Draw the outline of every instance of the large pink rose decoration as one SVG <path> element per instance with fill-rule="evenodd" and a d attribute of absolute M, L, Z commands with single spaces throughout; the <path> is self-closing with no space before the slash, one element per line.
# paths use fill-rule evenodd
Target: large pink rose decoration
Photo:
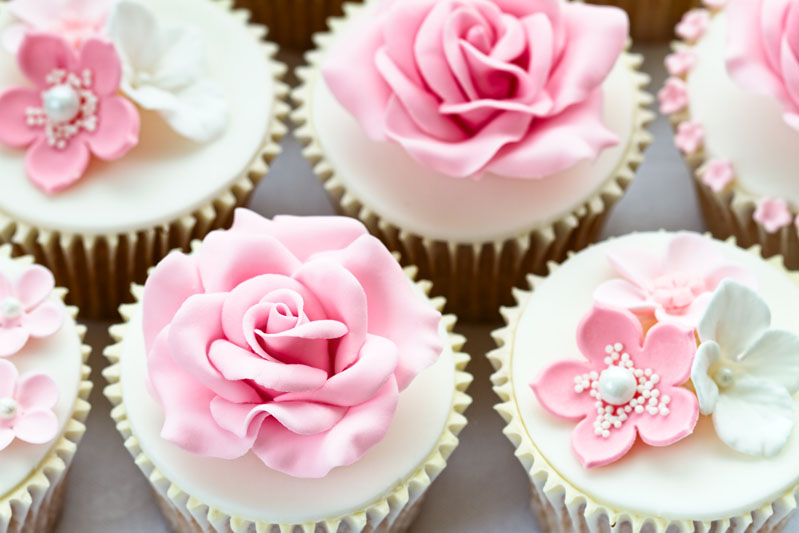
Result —
<path fill-rule="evenodd" d="M 729 29 L 726 54 L 727 68 L 732 78 L 741 86 L 750 91 L 769 95 L 777 99 L 783 107 L 785 121 L 793 128 L 799 131 L 799 0 L 732 0 L 728 7 Z"/>
<path fill-rule="evenodd" d="M 549 0 L 386 0 L 371 20 L 347 37 L 322 67 L 326 81 L 339 102 L 357 118 L 371 140 L 397 142 L 417 161 L 447 175 L 457 177 L 478 176 L 487 171 L 510 177 L 541 178 L 570 167 L 580 160 L 594 157 L 603 149 L 618 142 L 616 136 L 602 124 L 602 84 L 624 48 L 628 30 L 627 16 L 620 9 Z"/>
<path fill-rule="evenodd" d="M 15 148 L 28 148 L 25 164 L 28 176 L 37 186 L 49 193 L 65 188 L 79 179 L 87 169 L 92 152 L 99 159 L 110 160 L 120 158 L 137 144 L 140 124 L 138 112 L 133 104 L 117 94 L 121 82 L 122 68 L 113 44 L 106 40 L 91 37 L 77 54 L 66 40 L 56 35 L 44 33 L 28 33 L 22 42 L 17 58 L 21 72 L 33 83 L 34 88 L 14 87 L 0 93 L 0 143 Z"/>
<path fill-rule="evenodd" d="M 386 435 L 397 405 L 398 395 L 420 371 L 434 362 L 443 350 L 438 330 L 440 314 L 418 297 L 392 255 L 356 221 L 347 218 L 321 217 L 307 218 L 281 217 L 269 221 L 247 210 L 237 210 L 232 230 L 211 232 L 195 255 L 171 254 L 156 267 L 146 283 L 143 302 L 145 343 L 148 349 L 150 388 L 166 414 L 161 436 L 194 454 L 231 459 L 253 451 L 268 467 L 299 477 L 322 477 L 335 467 L 353 463 Z"/>

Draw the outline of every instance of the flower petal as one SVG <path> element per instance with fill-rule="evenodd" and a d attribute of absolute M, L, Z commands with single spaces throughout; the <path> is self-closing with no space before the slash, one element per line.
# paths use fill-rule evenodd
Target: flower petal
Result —
<path fill-rule="evenodd" d="M 758 282 L 754 273 L 749 269 L 737 264 L 730 263 L 726 263 L 709 272 L 705 278 L 706 284 L 709 291 L 714 291 L 724 279 L 731 279 L 736 281 L 753 289 L 758 289 Z"/>
<path fill-rule="evenodd" d="M 624 246 L 619 246 L 613 248 L 608 255 L 608 259 L 617 272 L 628 281 L 647 292 L 654 290 L 654 280 L 661 275 L 663 271 L 660 258 L 652 254 L 647 251 L 636 248 Z"/>
<path fill-rule="evenodd" d="M 10 428 L 2 427 L 0 430 L 0 450 L 3 450 L 9 446 L 13 441 L 15 437 L 14 431 Z"/>
<path fill-rule="evenodd" d="M 37 338 L 42 338 L 47 337 L 55 333 L 60 329 L 64 319 L 64 310 L 62 305 L 54 301 L 49 301 L 43 303 L 35 308 L 31 311 L 24 314 L 21 321 L 23 328 L 26 328 L 32 337 Z"/>
<path fill-rule="evenodd" d="M 647 413 L 638 415 L 634 418 L 641 440 L 652 446 L 666 446 L 674 443 L 692 434 L 699 417 L 699 409 L 697 397 L 690 391 L 684 388 L 676 387 L 663 387 L 662 392 L 670 396 L 669 411 L 668 415 L 651 415 Z"/>
<path fill-rule="evenodd" d="M 724 258 L 712 241 L 701 235 L 687 232 L 681 232 L 671 239 L 667 247 L 663 268 L 664 272 L 679 273 L 695 272 L 700 268 L 706 271 L 714 270 L 723 264 Z"/>
<path fill-rule="evenodd" d="M 719 345 L 714 341 L 706 341 L 701 344 L 697 350 L 692 367 L 691 374 L 691 378 L 698 399 L 701 412 L 704 415 L 712 414 L 715 409 L 719 394 L 719 390 L 718 386 L 709 374 L 710 368 L 720 360 L 721 352 Z"/>
<path fill-rule="evenodd" d="M 755 291 L 737 282 L 727 279 L 720 284 L 707 308 L 706 312 L 698 326 L 698 333 L 701 341 L 714 340 L 721 346 L 722 357 L 731 360 L 737 360 L 769 327 L 771 320 L 771 314 L 768 306 Z"/>
<path fill-rule="evenodd" d="M 139 140 L 140 118 L 137 110 L 131 102 L 124 98 L 117 96 L 108 96 L 100 100 L 97 112 L 97 129 L 85 135 L 91 151 L 99 158 L 105 160 L 112 160 L 120 158 L 137 145 Z"/>
<path fill-rule="evenodd" d="M 163 26 L 159 32 L 161 48 L 158 60 L 152 71 L 152 84 L 166 91 L 176 92 L 190 87 L 198 82 L 205 73 L 207 66 L 206 39 L 201 30 L 193 26 L 172 24 Z"/>
<path fill-rule="evenodd" d="M 49 409 L 36 409 L 25 412 L 14 421 L 14 432 L 17 438 L 23 441 L 35 444 L 42 444 L 50 441 L 55 438 L 58 432 L 58 420 L 54 412 Z"/>
<path fill-rule="evenodd" d="M 571 435 L 571 443 L 572 449 L 578 459 L 585 468 L 589 468 L 606 465 L 615 462 L 627 453 L 635 443 L 636 437 L 635 425 L 630 423 L 623 424 L 620 428 L 612 430 L 608 438 L 596 435 L 593 425 L 593 417 L 587 417 L 576 426 Z"/>
<path fill-rule="evenodd" d="M 59 69 L 70 72 L 75 70 L 76 58 L 69 44 L 62 38 L 56 34 L 35 32 L 28 32 L 23 40 L 17 55 L 17 61 L 22 72 L 37 88 L 42 89 L 48 85 L 46 79 L 54 70 Z"/>
<path fill-rule="evenodd" d="M 0 397 L 9 398 L 13 398 L 15 395 L 15 391 L 17 380 L 19 376 L 16 366 L 8 360 L 0 359 Z M 0 346 L 2 346 L 2 338 L 0 338 Z M 0 328 L 0 334 L 4 331 Z"/>
<path fill-rule="evenodd" d="M 607 308 L 595 306 L 582 320 L 578 328 L 577 340 L 580 351 L 592 364 L 601 365 L 606 357 L 606 347 L 617 343 L 621 343 L 625 352 L 629 353 L 633 361 L 638 361 L 638 356 L 643 338 L 643 330 L 640 322 L 630 311 Z"/>
<path fill-rule="evenodd" d="M 264 421 L 260 434 L 253 447 L 254 453 L 269 467 L 296 477 L 311 478 L 322 478 L 335 467 L 349 465 L 360 459 L 371 448 L 383 439 L 389 428 L 395 412 L 398 400 L 398 391 L 396 381 L 392 378 L 385 384 L 374 398 L 365 403 L 349 408 L 343 418 L 327 432 L 313 435 L 299 435 L 290 431 L 276 420 L 271 418 Z"/>
<path fill-rule="evenodd" d="M 59 395 L 59 391 L 57 386 L 53 379 L 44 374 L 34 374 L 23 377 L 18 383 L 15 397 L 23 411 L 36 410 L 50 410 L 54 408 L 58 400 Z"/>
<path fill-rule="evenodd" d="M 158 22 L 153 14 L 145 7 L 138 2 L 123 0 L 116 3 L 110 14 L 107 27 L 108 34 L 115 44 L 123 62 L 128 66 L 131 73 L 150 72 L 156 65 L 161 55 L 161 45 Z"/>
<path fill-rule="evenodd" d="M 344 417 L 347 411 L 346 407 L 334 406 L 311 402 L 295 402 L 256 404 L 235 404 L 217 396 L 211 404 L 211 410 L 218 424 L 222 427 L 240 435 L 245 434 L 253 424 L 262 425 L 263 415 L 271 415 L 283 426 L 292 433 L 300 435 L 314 435 L 328 431 Z"/>
<path fill-rule="evenodd" d="M 90 155 L 89 150 L 81 134 L 71 139 L 63 150 L 49 146 L 45 137 L 38 138 L 27 152 L 25 163 L 27 175 L 38 187 L 51 194 L 65 188 L 79 180 L 84 174 L 89 163 Z"/>
<path fill-rule="evenodd" d="M 39 265 L 32 265 L 24 270 L 14 284 L 14 291 L 26 310 L 30 310 L 42 302 L 49 297 L 55 287 L 55 280 L 51 271 L 44 267 Z"/>
<path fill-rule="evenodd" d="M 0 357 L 6 357 L 14 354 L 24 347 L 29 338 L 29 333 L 24 327 L 15 327 L 7 328 L 0 326 Z"/>
<path fill-rule="evenodd" d="M 103 38 L 91 38 L 82 45 L 79 57 L 79 71 L 86 69 L 92 73 L 92 90 L 101 99 L 114 94 L 119 88 L 122 76 L 122 69 L 119 58 L 113 43 Z"/>
<path fill-rule="evenodd" d="M 635 284 L 623 279 L 613 279 L 602 283 L 594 292 L 594 300 L 600 304 L 611 307 L 621 307 L 636 312 L 650 312 L 654 310 L 656 306 L 654 302 L 648 299 L 647 294 Z"/>
<path fill-rule="evenodd" d="M 639 355 L 632 357 L 637 368 L 650 368 L 660 376 L 660 382 L 669 385 L 680 385 L 686 382 L 690 377 L 692 365 L 697 346 L 694 330 L 667 323 L 659 323 L 650 329 L 646 337 L 643 348 Z"/>
<path fill-rule="evenodd" d="M 0 299 L 15 295 L 15 291 L 12 283 L 8 277 L 0 271 Z"/>
<path fill-rule="evenodd" d="M 713 292 L 705 292 L 698 295 L 687 308 L 679 311 L 668 310 L 662 306 L 658 306 L 655 311 L 655 316 L 658 321 L 663 322 L 668 322 L 691 330 L 695 329 L 703 317 L 710 302 L 713 296 Z"/>
<path fill-rule="evenodd" d="M 14 87 L 0 93 L 0 142 L 12 148 L 23 148 L 31 144 L 42 133 L 41 129 L 28 126 L 26 110 L 30 108 L 38 108 L 42 106 L 42 100 L 39 92 L 29 88 L 21 87 Z"/>
<path fill-rule="evenodd" d="M 159 99 L 162 105 L 158 105 L 155 101 L 151 102 L 150 109 L 156 109 L 175 132 L 196 142 L 203 143 L 209 142 L 221 135 L 227 125 L 228 117 L 228 106 L 225 94 L 221 86 L 209 80 L 200 80 L 174 93 L 168 93 L 169 98 L 164 95 Z"/>
<path fill-rule="evenodd" d="M 530 386 L 541 404 L 546 410 L 556 416 L 569 419 L 579 419 L 591 414 L 594 409 L 595 400 L 590 396 L 588 390 L 580 393 L 575 391 L 575 377 L 580 376 L 593 370 L 599 371 L 600 366 L 576 361 L 560 361 L 545 369 L 542 373 L 531 382 Z"/>
<path fill-rule="evenodd" d="M 792 395 L 799 391 L 799 335 L 790 331 L 778 330 L 768 330 L 741 355 L 740 362 L 750 375 L 782 385 Z"/>
<path fill-rule="evenodd" d="M 713 416 L 714 426 L 720 439 L 733 449 L 745 454 L 759 456 L 774 456 L 782 450 L 794 429 L 795 423 L 794 403 L 791 397 L 783 387 L 766 380 L 743 375 L 739 377 L 734 385 L 720 394 Z"/>

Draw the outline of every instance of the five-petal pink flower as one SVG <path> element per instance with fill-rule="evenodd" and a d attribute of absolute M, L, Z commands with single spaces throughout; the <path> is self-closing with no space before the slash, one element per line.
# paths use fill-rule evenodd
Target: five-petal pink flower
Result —
<path fill-rule="evenodd" d="M 579 421 L 571 436 L 572 449 L 579 461 L 587 468 L 605 465 L 620 459 L 634 444 L 638 435 L 646 443 L 653 446 L 666 446 L 678 441 L 692 433 L 699 416 L 698 400 L 692 392 L 680 386 L 688 380 L 697 346 L 693 330 L 672 324 L 656 324 L 645 336 L 639 320 L 628 311 L 594 307 L 581 323 L 577 333 L 578 347 L 585 360 L 562 360 L 546 368 L 530 385 L 543 407 L 555 416 Z"/>
<path fill-rule="evenodd" d="M 685 14 L 676 27 L 676 32 L 678 36 L 687 41 L 692 42 L 696 41 L 706 32 L 710 22 L 710 13 L 705 9 L 693 9 Z"/>
<path fill-rule="evenodd" d="M 603 124 L 602 85 L 624 48 L 629 24 L 624 12 L 616 8 L 553 0 L 389 0 L 382 2 L 372 20 L 341 41 L 323 66 L 325 80 L 339 102 L 359 121 L 366 134 L 375 141 L 392 141 L 401 145 L 413 159 L 443 174 L 455 177 L 478 177 L 486 172 L 514 178 L 542 178 L 572 166 L 579 161 L 596 157 L 600 151 L 619 142 L 615 134 Z"/>
<path fill-rule="evenodd" d="M 77 50 L 91 37 L 102 33 L 112 4 L 112 0 L 62 0 L 55 2 L 51 0 L 11 0 L 6 5 L 7 11 L 18 20 L 6 28 L 2 36 L 3 45 L 13 53 L 17 52 L 26 34 L 31 31 L 52 33 L 63 37 Z"/>
<path fill-rule="evenodd" d="M 147 347 L 151 388 L 165 415 L 161 436 L 193 454 L 232 459 L 253 451 L 268 467 L 299 477 L 322 477 L 334 468 L 355 462 L 387 434 L 401 392 L 421 371 L 437 360 L 443 348 L 438 329 L 441 315 L 419 297 L 390 252 L 356 220 L 340 217 L 277 217 L 272 221 L 240 208 L 231 230 L 212 232 L 194 255 L 172 253 L 154 269 L 146 284 L 143 305 L 145 343 Z"/>
<path fill-rule="evenodd" d="M 57 436 L 58 428 L 58 420 L 53 410 L 58 400 L 58 388 L 53 379 L 44 374 L 33 374 L 20 377 L 17 368 L 8 360 L 0 360 L 0 450 L 5 449 L 15 438 L 33 444 L 42 444 L 50 441 Z"/>
<path fill-rule="evenodd" d="M 760 224 L 770 233 L 775 233 L 779 231 L 783 228 L 790 225 L 793 217 L 786 201 L 781 198 L 763 197 L 758 200 L 753 216 L 754 220 Z"/>
<path fill-rule="evenodd" d="M 725 159 L 720 159 L 716 158 L 709 161 L 702 170 L 701 176 L 703 183 L 716 192 L 721 192 L 735 179 L 734 170 L 731 162 Z"/>
<path fill-rule="evenodd" d="M 30 338 L 42 338 L 52 335 L 60 329 L 64 318 L 64 310 L 62 305 L 49 298 L 55 285 L 52 273 L 42 266 L 34 265 L 27 268 L 13 281 L 0 272 L 0 357 L 6 357 L 14 354 L 24 347 Z"/>
<path fill-rule="evenodd" d="M 676 77 L 671 77 L 666 81 L 664 86 L 658 93 L 658 97 L 660 104 L 660 112 L 664 114 L 671 114 L 685 109 L 688 104 L 688 95 L 685 81 Z"/>
<path fill-rule="evenodd" d="M 758 284 L 752 272 L 738 264 L 727 260 L 712 241 L 699 235 L 686 232 L 671 238 L 663 257 L 638 248 L 616 247 L 609 255 L 609 261 L 623 278 L 609 280 L 601 284 L 594 293 L 595 300 L 602 305 L 624 308 L 637 313 L 654 314 L 658 321 L 675 323 L 688 328 L 695 328 L 711 300 L 713 292 L 724 278 L 729 278 L 754 288 Z"/>
<path fill-rule="evenodd" d="M 122 73 L 119 59 L 113 45 L 109 41 L 93 38 L 84 43 L 77 55 L 67 41 L 53 34 L 28 33 L 22 43 L 17 58 L 21 71 L 33 84 L 35 88 L 17 87 L 0 92 L 0 143 L 15 148 L 28 148 L 25 164 L 28 176 L 37 186 L 49 193 L 62 189 L 77 181 L 86 171 L 92 153 L 100 159 L 109 160 L 120 158 L 138 143 L 139 125 L 138 111 L 129 101 L 117 95 Z"/>

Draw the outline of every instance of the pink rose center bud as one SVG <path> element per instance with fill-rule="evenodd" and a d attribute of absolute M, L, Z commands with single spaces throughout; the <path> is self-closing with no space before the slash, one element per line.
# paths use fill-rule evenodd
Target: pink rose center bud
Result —
<path fill-rule="evenodd" d="M 677 273 L 672 275 L 664 275 L 654 280 L 654 289 L 652 296 L 658 304 L 662 305 L 668 313 L 680 312 L 692 304 L 695 298 L 706 291 L 706 283 L 700 278 L 689 276 L 681 273 Z"/>

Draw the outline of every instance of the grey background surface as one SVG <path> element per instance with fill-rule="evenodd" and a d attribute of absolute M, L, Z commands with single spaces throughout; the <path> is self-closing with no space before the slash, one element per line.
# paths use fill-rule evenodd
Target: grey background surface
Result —
<path fill-rule="evenodd" d="M 469 420 L 447 468 L 431 488 L 420 516 L 411 529 L 411 533 L 458 532 L 542 532 L 529 511 L 528 478 L 513 454 L 513 448 L 502 432 L 503 422 L 493 409 L 497 399 L 490 387 L 490 366 L 483 355 L 495 346 L 488 333 L 501 324 L 458 326 L 458 331 L 467 337 L 466 352 L 473 356 L 468 369 L 476 378 L 469 391 L 475 401 L 466 414 Z M 154 502 L 148 483 L 124 447 L 109 415 L 110 405 L 102 394 L 104 382 L 100 371 L 107 365 L 101 350 L 111 341 L 106 332 L 109 323 L 90 322 L 87 342 L 93 347 L 91 362 L 95 384 L 87 432 L 80 446 L 71 471 L 64 514 L 57 532 L 62 533 L 140 532 L 157 533 L 169 531 Z M 603 236 L 620 235 L 638 230 L 672 229 L 704 230 L 687 168 L 673 145 L 670 125 L 661 116 L 650 128 L 655 138 L 635 181 L 616 209 Z M 302 215 L 334 213 L 331 204 L 301 153 L 299 144 L 289 135 L 283 143 L 283 151 L 258 189 L 251 203 L 253 209 L 266 216 L 284 213 Z M 649 91 L 655 93 L 665 77 L 662 61 L 667 51 L 665 46 L 637 48 L 646 58 L 643 69 L 654 78 Z M 799 533 L 799 518 L 788 526 L 788 533 Z M 299 56 L 287 55 L 281 58 L 292 65 L 300 62 Z"/>

